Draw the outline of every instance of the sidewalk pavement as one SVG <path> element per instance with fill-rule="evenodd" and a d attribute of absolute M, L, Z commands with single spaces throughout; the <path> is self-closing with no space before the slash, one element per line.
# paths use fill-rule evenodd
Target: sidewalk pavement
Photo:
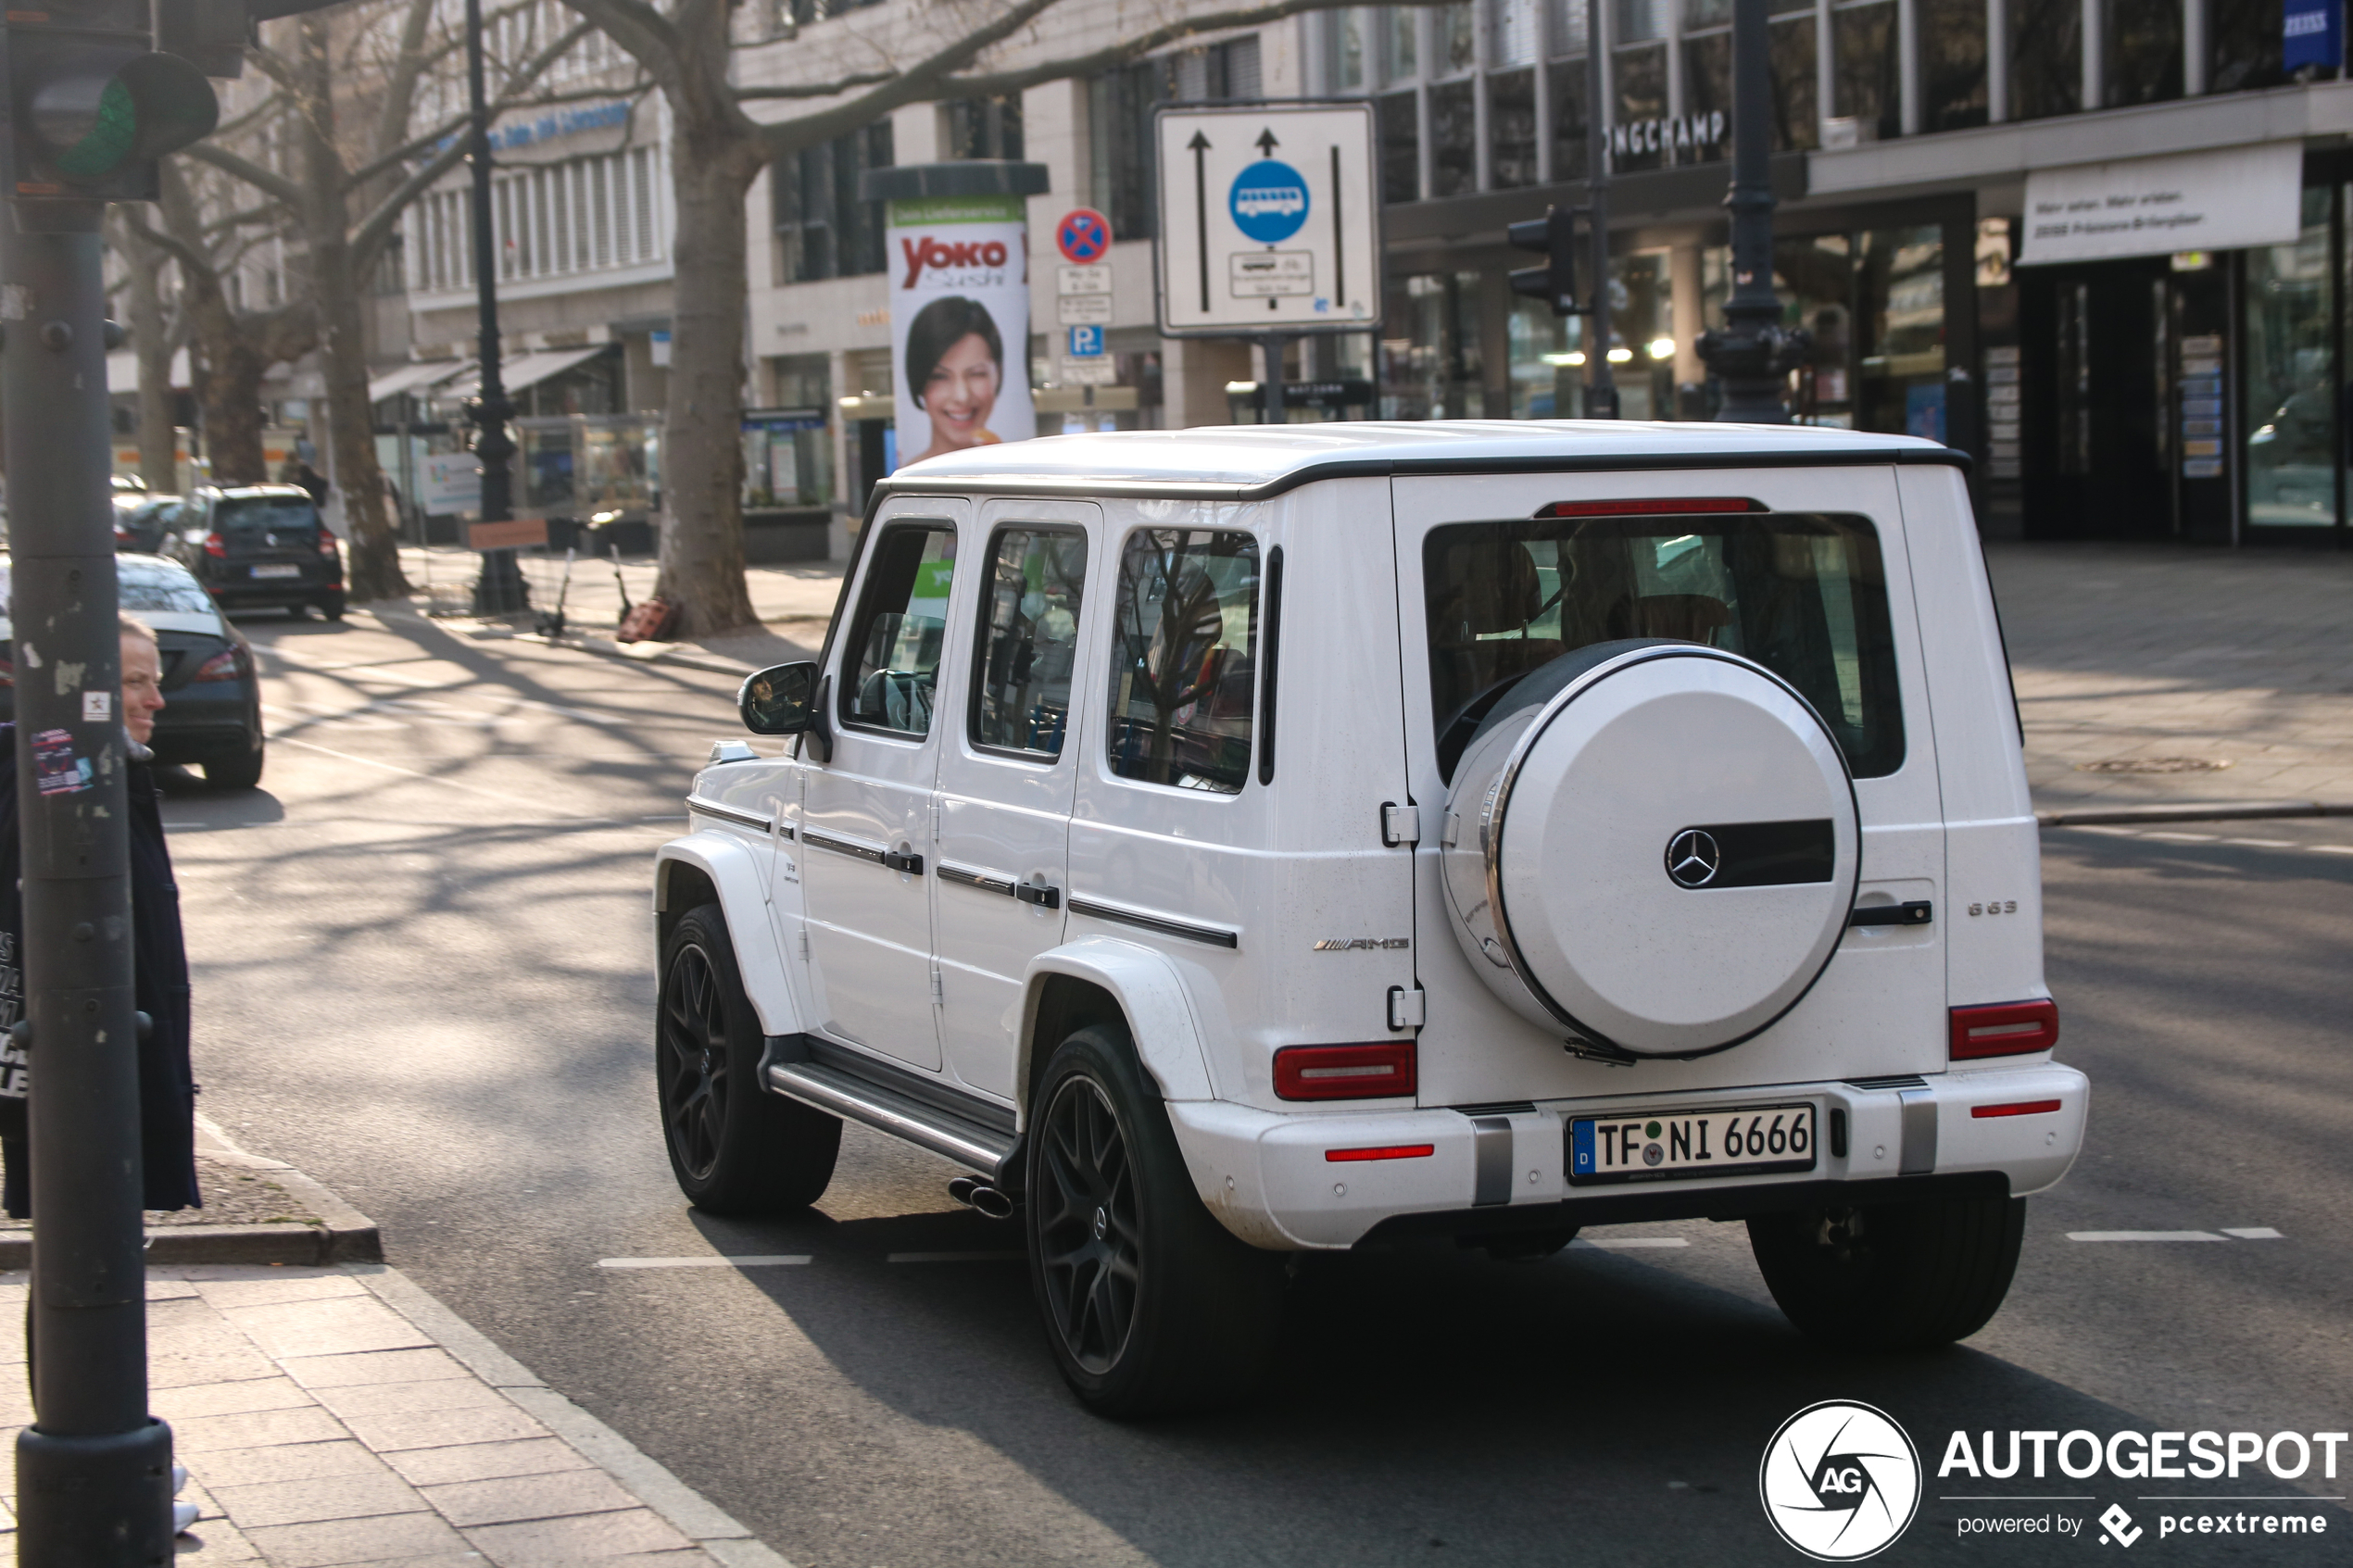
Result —
<path fill-rule="evenodd" d="M 2039 811 L 2076 816 L 2086 811 L 2284 810 L 2303 802 L 2353 812 L 2353 556 L 2334 551 L 2265 548 L 2231 551 L 2148 545 L 2063 545 L 1996 544 L 1987 549 L 2026 735 L 2029 779 Z"/>
<path fill-rule="evenodd" d="M 545 1385 L 397 1271 L 376 1263 L 320 1268 L 235 1265 L 155 1266 L 148 1273 L 151 1410 L 173 1426 L 176 1457 L 192 1477 L 182 1497 L 200 1505 L 200 1521 L 178 1541 L 181 1562 L 296 1568 L 367 1563 L 394 1568 L 549 1568 L 580 1563 L 607 1568 L 788 1568 L 784 1560 L 596 1418 Z M 0 1440 L 31 1420 L 21 1338 L 0 1336 Z M 19 1274 L 0 1276 L 0 1322 L 19 1314 L 31 1286 Z M 13 1466 L 6 1478 L 0 1537 L 15 1534 Z"/>

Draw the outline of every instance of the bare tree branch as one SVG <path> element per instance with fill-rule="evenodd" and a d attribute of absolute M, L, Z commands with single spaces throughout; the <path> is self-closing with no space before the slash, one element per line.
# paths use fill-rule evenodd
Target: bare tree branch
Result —
<path fill-rule="evenodd" d="M 184 149 L 184 156 L 205 163 L 262 192 L 294 210 L 300 211 L 304 198 L 300 187 L 291 181 L 241 156 L 207 141 L 197 143 Z"/>

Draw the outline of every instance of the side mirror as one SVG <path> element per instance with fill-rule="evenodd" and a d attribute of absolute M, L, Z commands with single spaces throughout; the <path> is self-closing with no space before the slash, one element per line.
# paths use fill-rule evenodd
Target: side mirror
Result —
<path fill-rule="evenodd" d="M 744 724 L 754 734 L 800 734 L 810 730 L 815 722 L 819 682 L 818 666 L 812 662 L 795 662 L 769 668 L 746 678 L 738 692 L 738 709 Z"/>

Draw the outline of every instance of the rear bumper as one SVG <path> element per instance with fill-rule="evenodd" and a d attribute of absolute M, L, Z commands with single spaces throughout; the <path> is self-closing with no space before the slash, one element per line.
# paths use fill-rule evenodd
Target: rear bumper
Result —
<path fill-rule="evenodd" d="M 1489 1109 L 1279 1113 L 1214 1101 L 1168 1102 L 1172 1125 L 1203 1200 L 1236 1235 L 1258 1247 L 1339 1249 L 1376 1233 L 1474 1234 L 1675 1217 L 1729 1217 L 1843 1202 L 1881 1202 L 1971 1191 L 2033 1194 L 2061 1180 L 2081 1149 L 2089 1086 L 2081 1072 L 2045 1060 L 1895 1080 L 1762 1085 L 1732 1090 Z M 1593 1186 L 1571 1186 L 1567 1174 L 1567 1129 L 1570 1119 L 1791 1100 L 1817 1102 L 1826 1147 L 1833 1110 L 1844 1113 L 1845 1152 L 1821 1148 L 1811 1172 Z M 1429 1153 L 1407 1158 L 1332 1161 L 1332 1150 L 1428 1146 Z M 1979 1110 L 2053 1101 L 2057 1109 L 1987 1117 Z"/>

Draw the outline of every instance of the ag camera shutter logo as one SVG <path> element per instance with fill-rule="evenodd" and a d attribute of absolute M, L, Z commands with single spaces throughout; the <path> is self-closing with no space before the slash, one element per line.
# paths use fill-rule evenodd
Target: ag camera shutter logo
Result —
<path fill-rule="evenodd" d="M 1853 1401 L 1828 1400 L 1806 1408 L 1784 1422 L 1767 1447 L 1759 1473 L 1760 1496 L 1768 1522 L 1790 1546 L 1818 1562 L 1854 1562 L 1874 1555 L 1899 1538 L 1915 1517 L 1920 1498 L 1922 1472 L 1918 1451 L 1900 1425 L 1877 1408 Z"/>

